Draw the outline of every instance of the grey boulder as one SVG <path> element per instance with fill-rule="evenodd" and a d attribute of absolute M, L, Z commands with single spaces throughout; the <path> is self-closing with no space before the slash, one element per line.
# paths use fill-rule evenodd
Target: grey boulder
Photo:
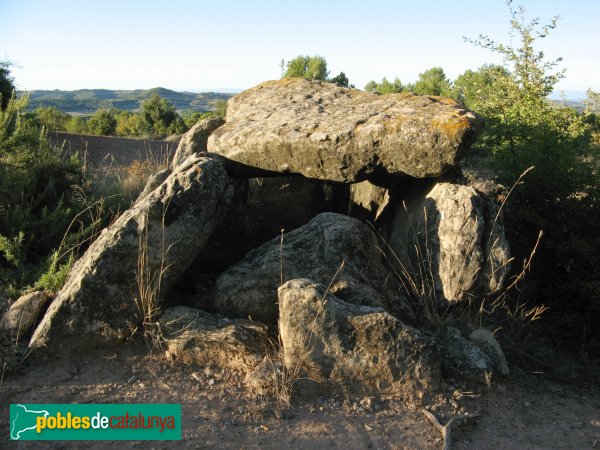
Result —
<path fill-rule="evenodd" d="M 206 367 L 234 370 L 239 372 L 248 373 L 262 362 L 268 347 L 268 339 L 267 326 L 258 322 L 241 319 L 233 320 L 220 315 L 214 315 L 195 309 L 183 306 L 166 309 L 161 319 L 162 327 L 170 357 L 185 364 L 194 364 Z"/>
<path fill-rule="evenodd" d="M 225 214 L 233 192 L 233 188 L 225 171 L 219 162 L 207 157 L 191 157 L 166 178 L 163 183 L 141 198 L 102 233 L 73 267 L 64 286 L 57 295 L 31 339 L 30 347 L 59 344 L 70 346 L 86 344 L 91 340 L 121 338 L 131 335 L 145 317 L 142 305 L 157 306 L 143 299 L 153 297 L 156 302 L 166 293 L 203 247 Z M 141 295 L 142 291 L 155 291 L 155 295 Z M 160 293 L 156 291 L 160 284 Z"/>
<path fill-rule="evenodd" d="M 498 209 L 486 196 L 471 187 L 447 182 L 439 182 L 432 185 L 419 183 L 415 189 L 408 190 L 404 198 L 399 198 L 392 202 L 393 216 L 382 228 L 382 234 L 393 254 L 388 259 L 394 262 L 398 272 L 420 284 L 422 276 L 428 277 L 426 282 L 433 284 L 431 291 L 437 293 L 437 298 L 452 302 L 494 294 L 501 290 L 510 267 L 510 252 L 501 218 L 497 213 Z"/>
<path fill-rule="evenodd" d="M 445 378 L 450 378 L 470 382 L 476 382 L 484 384 L 489 384 L 495 375 L 494 364 L 488 355 L 479 347 L 469 340 L 464 337 L 458 329 L 452 327 L 448 327 L 440 331 L 437 337 L 438 343 L 441 349 L 442 359 L 442 373 Z"/>
<path fill-rule="evenodd" d="M 208 141 L 208 151 L 217 153 L 247 168 L 247 175 L 252 177 L 256 168 L 283 173 L 298 173 L 310 178 L 351 183 L 386 174 L 406 174 L 419 178 L 440 176 L 455 165 L 467 151 L 481 126 L 481 121 L 475 114 L 459 107 L 453 100 L 437 97 L 396 94 L 381 96 L 354 89 L 342 88 L 330 83 L 294 78 L 287 78 L 276 81 L 267 81 L 232 98 L 228 102 L 227 123 L 213 132 Z"/>
<path fill-rule="evenodd" d="M 509 374 L 509 369 L 505 355 L 500 345 L 494 335 L 489 330 L 482 328 L 472 331 L 468 339 L 481 349 L 491 360 L 494 366 L 495 372 L 500 375 L 505 376 Z"/>
<path fill-rule="evenodd" d="M 182 136 L 172 160 L 171 167 L 174 169 L 185 161 L 190 155 L 202 153 L 207 151 L 207 140 L 212 132 L 225 123 L 224 119 L 220 117 L 210 117 L 199 121 L 187 132 Z"/>
<path fill-rule="evenodd" d="M 330 287 L 329 292 L 350 303 L 381 307 L 403 319 L 413 320 L 413 310 L 402 295 L 401 287 L 395 276 L 389 272 L 383 264 L 376 236 L 370 228 L 356 219 L 334 213 L 321 213 L 305 225 L 283 236 L 283 240 L 276 238 L 253 250 L 219 276 L 212 294 L 199 307 L 233 317 L 251 318 L 273 325 L 278 319 L 277 288 L 287 280 L 305 277 Z"/>
<path fill-rule="evenodd" d="M 42 311 L 44 307 L 50 298 L 46 292 L 42 291 L 35 291 L 20 297 L 11 305 L 5 314 L 2 321 L 2 328 L 10 334 L 13 338 L 17 340 L 28 333 Z"/>
<path fill-rule="evenodd" d="M 305 279 L 295 279 L 287 282 L 278 289 L 280 310 L 279 317 L 280 336 L 284 354 L 284 365 L 291 377 L 296 378 L 306 387 L 302 390 L 313 389 L 317 392 L 372 393 L 409 394 L 433 392 L 439 388 L 441 369 L 439 351 L 434 341 L 381 309 L 346 303 L 328 292 L 326 287 Z"/>

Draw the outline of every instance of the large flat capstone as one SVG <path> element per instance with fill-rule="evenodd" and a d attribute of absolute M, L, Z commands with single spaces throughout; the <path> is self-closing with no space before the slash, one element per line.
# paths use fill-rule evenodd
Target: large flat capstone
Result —
<path fill-rule="evenodd" d="M 409 94 L 393 94 L 382 96 L 353 89 L 342 88 L 330 83 L 294 78 L 265 82 L 229 100 L 226 124 L 215 130 L 208 139 L 208 151 L 217 153 L 245 167 L 249 176 L 257 168 L 276 172 L 298 173 L 310 178 L 352 183 L 387 174 L 406 174 L 419 178 L 440 176 L 453 167 L 469 148 L 481 125 L 480 119 L 473 113 L 462 108 L 451 99 Z"/>

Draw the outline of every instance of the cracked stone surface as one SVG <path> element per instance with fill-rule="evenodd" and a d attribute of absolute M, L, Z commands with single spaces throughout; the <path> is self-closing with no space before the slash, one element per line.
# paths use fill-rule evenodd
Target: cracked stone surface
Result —
<path fill-rule="evenodd" d="M 281 173 L 298 173 L 310 178 L 351 183 L 388 174 L 405 174 L 419 178 L 440 176 L 456 165 L 469 148 L 481 126 L 481 121 L 475 114 L 462 108 L 453 100 L 439 97 L 405 94 L 377 95 L 354 89 L 342 88 L 330 83 L 293 78 L 265 82 L 234 97 L 228 101 L 227 123 L 214 131 L 208 139 L 208 151 L 219 154 L 242 165 L 246 170 L 245 175 L 254 176 L 256 168 Z"/>

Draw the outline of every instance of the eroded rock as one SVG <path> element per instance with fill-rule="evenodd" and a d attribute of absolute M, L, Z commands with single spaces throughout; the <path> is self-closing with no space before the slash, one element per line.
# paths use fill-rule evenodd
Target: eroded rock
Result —
<path fill-rule="evenodd" d="M 423 272 L 432 280 L 439 298 L 452 302 L 494 294 L 501 290 L 510 267 L 510 253 L 501 218 L 497 216 L 497 207 L 482 194 L 471 187 L 447 182 L 432 183 L 416 183 L 404 198 L 397 198 L 393 204 L 394 216 L 383 228 L 383 237 L 394 253 L 388 260 L 396 262 L 398 273 L 406 272 L 419 283 Z"/>
<path fill-rule="evenodd" d="M 458 329 L 452 327 L 448 327 L 441 331 L 437 340 L 441 349 L 442 359 L 442 373 L 445 378 L 450 378 L 472 382 L 476 382 L 484 384 L 489 384 L 492 380 L 495 373 L 493 363 L 489 356 L 476 345 L 462 335 Z"/>
<path fill-rule="evenodd" d="M 381 307 L 401 318 L 412 320 L 414 311 L 402 295 L 401 288 L 396 277 L 388 271 L 382 262 L 377 240 L 373 232 L 368 226 L 353 218 L 335 213 L 323 213 L 318 215 L 307 224 L 283 236 L 283 240 L 276 238 L 253 250 L 219 276 L 212 294 L 201 307 L 233 317 L 252 318 L 272 325 L 276 323 L 278 315 L 277 288 L 288 279 L 307 277 L 328 286 L 331 293 L 350 303 Z"/>
<path fill-rule="evenodd" d="M 172 160 L 171 167 L 174 169 L 185 161 L 189 156 L 207 151 L 207 142 L 211 133 L 226 122 L 222 117 L 210 117 L 199 121 L 187 132 L 182 136 Z"/>
<path fill-rule="evenodd" d="M 219 162 L 207 157 L 192 157 L 166 178 L 163 183 L 145 196 L 140 198 L 97 238 L 87 251 L 75 264 L 65 285 L 57 295 L 31 339 L 30 346 L 35 347 L 62 342 L 68 347 L 88 343 L 92 338 L 128 337 L 141 321 L 139 305 L 149 296 L 141 295 L 139 282 L 146 291 L 154 290 L 160 277 L 160 294 L 155 297 L 163 296 L 204 246 L 224 215 L 233 193 L 233 188 L 225 171 Z"/>
<path fill-rule="evenodd" d="M 284 364 L 289 373 L 297 376 L 299 380 L 311 380 L 308 385 L 317 384 L 316 390 L 369 393 L 400 393 L 431 392 L 439 388 L 440 376 L 440 354 L 433 340 L 405 324 L 380 308 L 349 304 L 327 292 L 326 287 L 305 279 L 295 279 L 287 282 L 278 289 L 280 311 L 279 316 L 280 336 L 284 353 Z"/>
<path fill-rule="evenodd" d="M 178 361 L 188 364 L 195 364 L 205 367 L 225 369 L 248 373 L 261 363 L 266 353 L 268 344 L 267 326 L 258 322 L 241 319 L 232 320 L 221 315 L 214 315 L 192 308 L 179 306 L 165 310 L 161 321 L 169 353 Z"/>
<path fill-rule="evenodd" d="M 207 245 L 198 255 L 176 288 L 174 295 L 180 296 L 179 287 L 183 290 L 183 295 L 201 298 L 208 294 L 213 287 L 215 278 L 251 250 L 280 235 L 282 231 L 289 232 L 307 223 L 318 214 L 327 210 L 331 206 L 325 190 L 325 186 L 302 177 L 276 177 L 274 178 L 254 178 L 247 180 L 235 180 L 236 192 L 232 205 L 220 226 L 216 228 Z"/>
<path fill-rule="evenodd" d="M 389 189 L 375 185 L 368 181 L 364 181 L 350 185 L 350 203 L 348 212 L 350 216 L 371 221 L 377 220 L 388 204 L 390 200 Z"/>
<path fill-rule="evenodd" d="M 232 98 L 228 101 L 227 123 L 213 132 L 208 141 L 208 150 L 246 166 L 246 175 L 254 177 L 253 167 L 281 173 L 300 173 L 306 177 L 350 183 L 357 182 L 384 174 L 406 174 L 419 178 L 440 176 L 456 164 L 469 148 L 481 125 L 479 118 L 450 99 L 409 94 L 394 94 L 381 96 L 354 89 L 341 88 L 333 84 L 296 78 L 287 78 L 276 81 L 267 81 Z"/>
<path fill-rule="evenodd" d="M 500 375 L 505 376 L 509 374 L 509 370 L 504 352 L 494 335 L 487 329 L 480 328 L 473 331 L 469 336 L 469 340 L 479 347 L 484 353 L 486 353 L 493 363 L 495 371 Z"/>
<path fill-rule="evenodd" d="M 7 332 L 15 339 L 19 339 L 26 335 L 34 324 L 46 304 L 50 298 L 46 292 L 42 291 L 36 291 L 22 296 L 13 303 L 5 314 L 2 321 L 2 328 Z"/>

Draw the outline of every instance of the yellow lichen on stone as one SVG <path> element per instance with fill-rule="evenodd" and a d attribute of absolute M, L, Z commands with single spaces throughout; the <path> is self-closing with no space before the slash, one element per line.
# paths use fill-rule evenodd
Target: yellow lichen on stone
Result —
<path fill-rule="evenodd" d="M 403 127 L 403 125 L 408 119 L 408 117 L 403 115 L 397 115 L 382 123 L 387 134 L 399 134 Z"/>
<path fill-rule="evenodd" d="M 443 120 L 433 119 L 430 126 L 432 130 L 442 133 L 450 139 L 455 140 L 459 138 L 463 135 L 465 131 L 471 128 L 471 122 L 466 116 L 462 116 L 458 117 L 454 116 L 447 120 Z"/>
<path fill-rule="evenodd" d="M 460 106 L 458 102 L 455 100 L 451 98 L 439 96 L 433 96 L 434 99 L 443 104 L 451 106 Z"/>

